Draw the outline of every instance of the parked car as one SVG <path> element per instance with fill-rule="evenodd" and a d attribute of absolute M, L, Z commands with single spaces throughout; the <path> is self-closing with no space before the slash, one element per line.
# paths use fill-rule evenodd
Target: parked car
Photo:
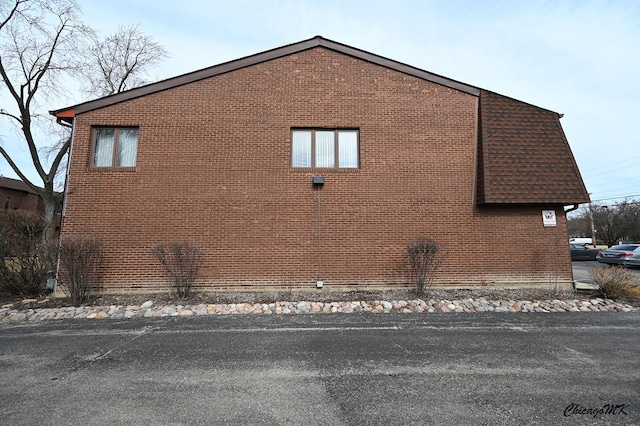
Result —
<path fill-rule="evenodd" d="M 569 241 L 570 244 L 592 244 L 592 238 L 585 238 L 579 237 L 577 238 L 570 238 Z"/>
<path fill-rule="evenodd" d="M 597 262 L 613 265 L 618 265 L 627 267 L 632 266 L 636 266 L 640 267 L 640 243 L 636 244 L 627 244 L 615 245 L 604 251 L 600 251 L 597 255 Z"/>
<path fill-rule="evenodd" d="M 579 244 L 583 245 L 592 246 L 593 248 L 593 242 L 592 238 L 575 237 L 569 239 L 569 243 L 572 244 Z M 609 247 L 606 243 L 601 240 L 597 239 L 596 242 L 596 247 L 601 249 L 605 249 Z"/>
<path fill-rule="evenodd" d="M 576 261 L 586 260 L 595 261 L 598 254 L 601 250 L 590 248 L 583 244 L 570 244 L 571 260 Z"/>

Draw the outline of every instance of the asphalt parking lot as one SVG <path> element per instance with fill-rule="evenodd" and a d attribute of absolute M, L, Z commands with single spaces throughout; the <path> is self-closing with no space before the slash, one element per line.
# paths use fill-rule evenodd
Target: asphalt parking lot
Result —
<path fill-rule="evenodd" d="M 595 284 L 590 275 L 588 270 L 595 268 L 607 267 L 607 266 L 596 261 L 573 261 L 572 264 L 574 280 L 582 283 L 591 284 Z M 628 268 L 629 272 L 630 270 L 640 281 L 640 268 Z"/>
<path fill-rule="evenodd" d="M 414 425 L 437 424 L 475 425 L 554 424 L 640 424 L 640 313 L 454 314 L 441 315 L 253 315 L 99 321 L 75 320 L 0 326 L 0 423 L 10 425 L 102 425 L 106 424 L 191 425 L 227 424 L 276 425 Z"/>
<path fill-rule="evenodd" d="M 415 425 L 430 424 L 640 424 L 640 365 L 636 356 L 640 351 L 640 313 L 454 314 L 440 315 L 327 315 L 204 317 L 97 321 L 75 320 L 0 325 L 0 414 L 1 424 L 256 424 Z M 588 269 L 604 266 L 588 262 L 573 262 L 574 279 L 589 281 Z"/>

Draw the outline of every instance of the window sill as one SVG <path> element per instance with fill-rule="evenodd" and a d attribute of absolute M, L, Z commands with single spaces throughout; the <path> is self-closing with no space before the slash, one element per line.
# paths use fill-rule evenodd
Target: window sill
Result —
<path fill-rule="evenodd" d="M 289 167 L 289 170 L 292 170 L 296 172 L 323 172 L 332 173 L 330 172 L 337 173 L 354 173 L 358 172 L 363 169 L 359 167 Z"/>
<path fill-rule="evenodd" d="M 362 169 L 358 168 L 290 168 L 290 171 L 298 173 L 328 173 L 328 174 L 332 173 L 343 174 L 360 173 Z"/>
<path fill-rule="evenodd" d="M 96 172 L 100 173 L 105 172 L 133 172 L 137 171 L 137 167 L 136 166 L 130 167 L 98 167 L 92 166 L 88 168 L 89 173 L 90 172 Z"/>

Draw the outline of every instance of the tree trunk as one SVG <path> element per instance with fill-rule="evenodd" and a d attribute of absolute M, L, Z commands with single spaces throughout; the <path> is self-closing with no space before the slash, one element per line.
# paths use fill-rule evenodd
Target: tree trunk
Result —
<path fill-rule="evenodd" d="M 57 215 L 61 202 L 61 196 L 54 191 L 53 186 L 53 182 L 46 182 L 43 190 L 40 195 L 44 202 L 44 206 L 45 210 L 44 215 L 45 228 L 42 236 L 43 240 L 43 243 L 50 243 L 54 241 L 56 236 L 57 219 L 58 219 Z"/>

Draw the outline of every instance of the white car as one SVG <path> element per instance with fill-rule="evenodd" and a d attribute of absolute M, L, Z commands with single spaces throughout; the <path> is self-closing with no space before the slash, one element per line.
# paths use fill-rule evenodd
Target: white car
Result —
<path fill-rule="evenodd" d="M 570 244 L 580 244 L 584 245 L 587 244 L 591 245 L 592 243 L 592 238 L 570 238 L 569 241 Z"/>

